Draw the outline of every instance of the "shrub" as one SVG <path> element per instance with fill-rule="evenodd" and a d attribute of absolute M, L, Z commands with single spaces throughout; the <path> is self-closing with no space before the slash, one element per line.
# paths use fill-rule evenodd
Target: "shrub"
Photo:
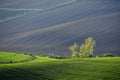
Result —
<path fill-rule="evenodd" d="M 54 54 L 49 54 L 49 56 L 47 57 L 52 58 L 61 59 L 65 59 L 66 57 L 59 56 Z"/>
<path fill-rule="evenodd" d="M 111 53 L 107 53 L 103 54 L 103 57 L 113 57 L 115 56 Z"/>
<path fill-rule="evenodd" d="M 55 58 L 57 56 L 54 54 L 49 54 L 48 57 L 51 58 Z"/>
<path fill-rule="evenodd" d="M 10 62 L 11 63 L 13 63 L 12 59 Z"/>
<path fill-rule="evenodd" d="M 28 55 L 28 53 L 23 53 L 26 55 Z"/>
<path fill-rule="evenodd" d="M 98 56 L 94 57 L 96 58 L 100 57 Z"/>
<path fill-rule="evenodd" d="M 42 57 L 46 57 L 48 55 L 43 54 L 39 55 Z"/>

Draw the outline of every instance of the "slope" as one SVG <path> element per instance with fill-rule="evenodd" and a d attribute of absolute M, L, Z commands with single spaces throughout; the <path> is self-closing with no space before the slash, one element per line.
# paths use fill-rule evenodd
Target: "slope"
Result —
<path fill-rule="evenodd" d="M 37 59 L 30 62 L 21 63 L 9 64 L 0 64 L 0 79 L 3 80 L 10 80 L 8 79 L 17 80 L 119 80 L 120 78 L 119 73 L 120 75 L 120 68 L 119 70 L 120 64 L 120 59 L 119 57 L 109 58 L 95 58 L 77 59 L 54 59 L 42 57 L 37 57 Z"/>
<path fill-rule="evenodd" d="M 103 1 L 103 0 L 99 1 L 93 0 L 77 0 L 76 2 L 66 5 L 52 9 L 46 11 L 30 14 L 23 17 L 17 18 L 4 23 L 0 24 L 0 51 L 6 51 L 25 52 L 29 52 L 35 54 L 39 54 L 43 53 L 47 54 L 52 53 L 60 55 L 70 55 L 68 48 L 69 46 L 75 42 L 79 43 L 80 44 L 89 36 L 94 37 L 97 43 L 96 49 L 95 50 L 95 54 L 109 53 L 107 52 L 113 53 L 117 55 L 119 55 L 120 51 L 119 47 L 120 47 L 119 41 L 120 41 L 119 35 L 120 31 L 119 27 L 120 25 L 119 21 L 120 19 L 120 3 L 119 1 L 107 0 Z M 9 4 L 7 1 L 2 3 L 1 7 L 20 8 L 33 8 L 37 9 L 42 8 L 47 8 L 64 2 L 65 0 L 60 1 L 52 0 L 52 2 L 47 0 L 43 0 L 40 2 L 37 0 L 34 1 L 34 4 L 32 0 L 28 1 L 28 5 L 26 5 L 27 1 L 22 0 L 18 3 L 24 5 L 20 5 L 19 6 L 17 1 L 14 2 Z M 33 3 L 33 5 L 29 4 Z"/>
<path fill-rule="evenodd" d="M 23 62 L 29 61 L 35 59 L 33 56 L 31 56 L 23 54 L 19 54 L 11 52 L 0 52 L 0 65 L 2 63 L 6 64 L 4 63 L 10 63 Z"/>

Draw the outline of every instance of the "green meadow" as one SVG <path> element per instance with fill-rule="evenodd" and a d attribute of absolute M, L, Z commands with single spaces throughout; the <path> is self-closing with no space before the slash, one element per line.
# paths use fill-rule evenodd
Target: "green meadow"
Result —
<path fill-rule="evenodd" d="M 32 60 L 25 62 L 13 63 L 9 64 L 7 63 L 5 64 L 1 63 L 0 66 L 0 80 L 120 80 L 120 57 L 107 57 L 89 58 L 84 58 L 66 59 L 58 59 L 45 57 L 35 56 L 37 57 L 33 60 Z M 11 60 L 14 61 L 21 61 L 30 57 L 32 56 L 22 54 L 10 53 L 4 52 L 0 52 L 0 62 L 6 62 Z"/>
<path fill-rule="evenodd" d="M 34 57 L 28 55 L 22 54 L 18 54 L 10 52 L 0 52 L 0 63 L 12 63 L 21 62 L 28 61 Z"/>

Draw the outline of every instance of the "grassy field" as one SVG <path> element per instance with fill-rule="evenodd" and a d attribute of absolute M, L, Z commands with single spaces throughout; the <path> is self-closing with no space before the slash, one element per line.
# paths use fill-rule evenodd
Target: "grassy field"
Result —
<path fill-rule="evenodd" d="M 0 52 L 0 63 L 9 63 L 22 62 L 32 59 L 32 56 L 27 55 L 23 54 L 18 54 L 10 52 Z"/>
<path fill-rule="evenodd" d="M 7 64 L 0 64 L 0 80 L 120 80 L 120 57 L 102 58 L 90 58 L 72 59 L 55 59 L 44 57 L 35 56 L 38 57 L 34 60 L 28 62 Z"/>

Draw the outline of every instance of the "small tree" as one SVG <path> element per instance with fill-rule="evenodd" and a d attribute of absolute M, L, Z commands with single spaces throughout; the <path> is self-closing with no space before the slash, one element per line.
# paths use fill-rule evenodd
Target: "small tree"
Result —
<path fill-rule="evenodd" d="M 71 51 L 73 59 L 74 58 L 80 57 L 79 56 L 78 49 L 78 45 L 75 43 L 69 47 L 70 52 Z"/>
<path fill-rule="evenodd" d="M 78 45 L 75 43 L 69 47 L 70 52 L 71 50 L 72 56 L 73 58 L 82 57 L 92 57 L 93 56 L 94 48 L 96 43 L 95 40 L 94 41 L 92 37 L 88 37 L 85 41 L 85 43 L 83 43 L 80 47 L 80 49 L 78 49 Z"/>
<path fill-rule="evenodd" d="M 79 52 L 80 57 L 91 57 L 93 55 L 94 49 L 96 43 L 95 40 L 94 41 L 92 37 L 88 37 L 85 41 L 85 43 L 83 43 L 80 47 L 80 54 Z"/>

